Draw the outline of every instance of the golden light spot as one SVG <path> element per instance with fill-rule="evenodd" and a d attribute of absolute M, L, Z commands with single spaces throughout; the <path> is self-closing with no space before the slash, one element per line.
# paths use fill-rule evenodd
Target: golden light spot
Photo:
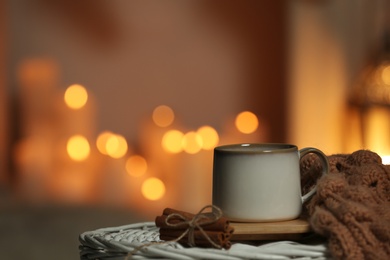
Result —
<path fill-rule="evenodd" d="M 147 172 L 147 162 L 145 158 L 141 156 L 137 155 L 133 155 L 126 160 L 126 165 L 125 165 L 127 173 L 132 176 L 135 177 L 139 177 L 143 175 Z"/>
<path fill-rule="evenodd" d="M 385 66 L 382 70 L 381 76 L 383 83 L 390 86 L 390 65 L 386 65 L 388 66 Z"/>
<path fill-rule="evenodd" d="M 387 165 L 389 165 L 390 163 L 390 155 L 383 155 L 382 157 L 381 155 L 382 163 L 382 164 Z"/>
<path fill-rule="evenodd" d="M 257 130 L 259 122 L 257 116 L 253 113 L 249 111 L 245 111 L 238 114 L 235 121 L 235 124 L 237 128 L 241 133 L 248 134 L 252 133 Z"/>
<path fill-rule="evenodd" d="M 90 146 L 88 141 L 84 136 L 80 135 L 76 135 L 69 138 L 69 139 L 67 143 L 67 150 L 68 154 L 73 160 L 78 161 L 82 161 L 88 158 L 88 157 L 90 153 Z"/>
<path fill-rule="evenodd" d="M 174 113 L 172 109 L 168 106 L 164 105 L 160 105 L 154 109 L 152 116 L 153 121 L 157 126 L 162 127 L 166 127 L 170 125 L 171 125 L 174 120 Z"/>
<path fill-rule="evenodd" d="M 203 145 L 202 139 L 200 135 L 193 131 L 190 131 L 183 136 L 182 142 L 183 150 L 188 153 L 191 154 L 195 154 L 199 152 L 202 148 L 202 143 Z"/>
<path fill-rule="evenodd" d="M 64 100 L 67 106 L 73 109 L 79 109 L 83 107 L 86 103 L 88 99 L 88 94 L 85 88 L 82 86 L 78 84 L 74 84 L 70 86 L 69 86 L 65 92 L 64 96 Z"/>
<path fill-rule="evenodd" d="M 100 153 L 107 155 L 107 152 L 106 147 L 108 139 L 113 135 L 113 133 L 109 131 L 105 131 L 98 135 L 96 142 L 96 145 Z"/>
<path fill-rule="evenodd" d="M 163 182 L 159 179 L 154 177 L 153 177 L 146 179 L 143 183 L 141 189 L 142 194 L 146 199 L 154 201 L 157 200 L 161 199 L 165 194 L 165 186 Z"/>
<path fill-rule="evenodd" d="M 124 156 L 127 153 L 128 147 L 126 139 L 122 136 L 117 134 L 110 135 L 106 143 L 106 151 L 109 156 L 113 158 L 120 158 Z"/>
<path fill-rule="evenodd" d="M 172 153 L 180 153 L 182 150 L 182 145 L 183 133 L 177 130 L 169 130 L 169 131 L 165 133 L 162 139 L 162 146 L 165 151 Z"/>
<path fill-rule="evenodd" d="M 202 147 L 202 148 L 206 150 L 210 150 L 217 146 L 219 141 L 219 136 L 217 132 L 213 127 L 209 126 L 202 126 L 197 130 L 197 134 L 201 137 L 203 142 Z"/>

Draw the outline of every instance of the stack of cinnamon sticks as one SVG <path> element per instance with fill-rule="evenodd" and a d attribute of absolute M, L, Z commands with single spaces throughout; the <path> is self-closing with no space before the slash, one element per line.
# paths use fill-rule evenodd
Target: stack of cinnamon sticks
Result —
<path fill-rule="evenodd" d="M 216 220 L 213 213 L 202 213 L 194 214 L 169 208 L 165 208 L 161 216 L 157 216 L 155 220 L 156 226 L 160 228 L 160 239 L 163 240 L 170 241 L 174 240 L 182 244 L 186 245 L 202 247 L 212 247 L 229 249 L 231 245 L 230 239 L 235 229 L 229 225 L 229 221 L 224 217 L 218 217 Z M 193 223 L 195 219 L 196 223 Z"/>

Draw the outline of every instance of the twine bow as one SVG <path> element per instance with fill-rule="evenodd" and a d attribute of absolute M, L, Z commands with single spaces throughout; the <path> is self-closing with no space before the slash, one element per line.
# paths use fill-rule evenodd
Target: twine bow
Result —
<path fill-rule="evenodd" d="M 178 213 L 173 213 L 167 216 L 165 223 L 168 226 L 175 228 L 189 225 L 188 228 L 177 238 L 168 242 L 176 242 L 188 235 L 188 244 L 191 246 L 196 246 L 194 232 L 197 228 L 207 240 L 210 244 L 217 248 L 221 249 L 222 247 L 211 240 L 211 239 L 207 234 L 202 227 L 203 226 L 215 223 L 221 218 L 223 214 L 220 208 L 214 205 L 207 205 L 202 208 L 192 219 L 188 220 L 182 215 Z M 178 218 L 182 220 L 182 222 L 176 223 L 169 223 L 169 219 L 170 220 L 174 218 Z M 210 212 L 204 213 L 204 211 L 209 208 L 213 210 Z"/>
<path fill-rule="evenodd" d="M 173 213 L 168 215 L 165 221 L 166 226 L 175 227 L 188 226 L 188 228 L 178 237 L 172 240 L 167 241 L 153 242 L 142 245 L 136 248 L 131 252 L 128 253 L 125 259 L 130 259 L 135 253 L 144 248 L 154 245 L 168 244 L 173 242 L 177 242 L 183 238 L 188 234 L 188 244 L 191 246 L 195 246 L 195 241 L 194 232 L 197 228 L 200 231 L 210 244 L 216 248 L 220 249 L 223 247 L 212 241 L 212 240 L 207 234 L 202 227 L 203 226 L 215 223 L 223 216 L 222 210 L 216 206 L 212 205 L 207 205 L 202 208 L 192 219 L 188 220 L 182 215 L 178 213 Z M 174 218 L 178 218 L 182 220 L 181 222 L 177 223 L 169 223 L 169 219 L 170 220 Z M 213 211 L 204 213 L 204 211 L 210 207 Z"/>

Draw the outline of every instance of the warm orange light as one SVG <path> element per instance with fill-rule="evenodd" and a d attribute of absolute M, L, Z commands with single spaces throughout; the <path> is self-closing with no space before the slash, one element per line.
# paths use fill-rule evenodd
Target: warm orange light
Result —
<path fill-rule="evenodd" d="M 384 84 L 389 85 L 390 87 L 390 65 L 385 66 L 382 70 L 381 77 L 381 78 Z"/>
<path fill-rule="evenodd" d="M 157 200 L 161 199 L 165 194 L 165 186 L 163 182 L 159 179 L 154 177 L 153 177 L 146 179 L 143 183 L 141 189 L 142 194 L 146 199 L 154 201 Z"/>
<path fill-rule="evenodd" d="M 193 131 L 190 131 L 183 136 L 182 142 L 183 150 L 188 153 L 191 154 L 195 154 L 199 152 L 202 148 L 202 143 L 203 145 L 202 139 L 200 135 Z"/>
<path fill-rule="evenodd" d="M 382 164 L 387 165 L 389 165 L 390 163 L 390 155 L 383 155 L 382 157 L 381 155 L 382 163 Z"/>
<path fill-rule="evenodd" d="M 106 146 L 106 151 L 109 156 L 113 158 L 120 158 L 124 156 L 127 153 L 128 147 L 126 139 L 122 136 L 117 134 L 113 134 L 107 139 Z"/>
<path fill-rule="evenodd" d="M 390 150 L 386 144 L 390 143 L 390 138 L 388 129 L 390 129 L 389 112 L 387 107 L 377 107 L 372 107 L 365 112 L 366 117 L 365 118 L 365 126 L 364 130 L 366 134 L 364 140 L 366 148 L 374 151 L 381 155 L 390 154 Z"/>
<path fill-rule="evenodd" d="M 105 131 L 98 135 L 96 142 L 96 145 L 100 153 L 107 155 L 107 152 L 106 147 L 108 139 L 113 135 L 113 133 L 108 131 Z"/>
<path fill-rule="evenodd" d="M 177 130 L 169 130 L 169 131 L 165 133 L 162 139 L 162 146 L 165 151 L 172 153 L 180 153 L 182 150 L 182 145 L 183 133 Z"/>
<path fill-rule="evenodd" d="M 173 110 L 169 107 L 165 105 L 160 105 L 154 109 L 152 116 L 153 121 L 157 126 L 162 127 L 166 127 L 170 125 L 171 125 L 174 120 L 174 114 Z"/>
<path fill-rule="evenodd" d="M 64 100 L 68 107 L 72 108 L 73 109 L 79 109 L 83 107 L 86 103 L 88 99 L 88 94 L 85 88 L 82 86 L 78 84 L 74 84 L 70 86 L 69 86 L 65 92 L 64 96 Z"/>
<path fill-rule="evenodd" d="M 257 130 L 259 122 L 257 116 L 253 113 L 249 111 L 244 111 L 237 115 L 235 122 L 235 124 L 237 128 L 241 133 L 248 134 L 252 133 Z"/>
<path fill-rule="evenodd" d="M 68 154 L 73 160 L 78 161 L 82 161 L 88 158 L 88 157 L 90 153 L 90 148 L 89 143 L 86 138 L 80 135 L 75 135 L 70 138 L 67 143 L 67 150 Z"/>
<path fill-rule="evenodd" d="M 128 174 L 134 177 L 139 177 L 145 174 L 147 170 L 147 162 L 145 158 L 141 156 L 137 155 L 133 155 L 127 159 L 125 167 Z"/>
<path fill-rule="evenodd" d="M 210 126 L 202 126 L 197 130 L 197 134 L 202 138 L 202 148 L 206 150 L 210 150 L 214 148 L 218 144 L 219 140 L 219 136 L 216 130 Z"/>

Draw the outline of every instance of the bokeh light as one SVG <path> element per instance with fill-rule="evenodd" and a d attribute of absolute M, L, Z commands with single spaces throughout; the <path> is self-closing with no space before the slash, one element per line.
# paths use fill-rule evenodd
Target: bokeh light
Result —
<path fill-rule="evenodd" d="M 102 153 L 103 154 L 107 155 L 107 152 L 106 147 L 108 139 L 113 135 L 113 133 L 109 131 L 105 131 L 101 133 L 97 136 L 96 144 L 98 151 Z"/>
<path fill-rule="evenodd" d="M 172 124 L 174 120 L 175 116 L 173 110 L 168 106 L 164 105 L 160 105 L 154 109 L 152 116 L 153 121 L 157 126 L 162 127 L 166 127 Z"/>
<path fill-rule="evenodd" d="M 126 139 L 122 136 L 117 134 L 111 134 L 107 140 L 106 145 L 106 149 L 107 155 L 108 155 L 113 158 L 120 158 L 124 156 L 127 153 L 128 147 Z"/>
<path fill-rule="evenodd" d="M 125 165 L 127 173 L 132 176 L 135 177 L 139 177 L 143 175 L 147 172 L 147 168 L 148 168 L 146 159 L 143 157 L 139 155 L 132 155 L 134 156 L 130 156 L 126 161 L 126 165 Z"/>
<path fill-rule="evenodd" d="M 381 155 L 382 163 L 385 165 L 389 165 L 390 163 L 390 155 L 383 155 L 382 157 Z"/>
<path fill-rule="evenodd" d="M 182 143 L 183 150 L 187 153 L 191 154 L 195 154 L 199 152 L 202 148 L 202 144 L 203 144 L 201 136 L 195 132 L 194 131 L 190 131 L 183 136 Z"/>
<path fill-rule="evenodd" d="M 64 96 L 64 100 L 67 106 L 73 109 L 79 109 L 83 107 L 86 103 L 88 99 L 88 94 L 86 89 L 81 85 L 77 84 L 73 84 L 66 89 Z"/>
<path fill-rule="evenodd" d="M 381 80 L 382 78 L 383 83 L 390 86 L 390 64 L 387 64 L 387 65 L 383 67 L 381 75 Z"/>
<path fill-rule="evenodd" d="M 245 111 L 238 114 L 235 121 L 235 124 L 237 128 L 241 133 L 248 134 L 255 132 L 257 130 L 259 123 L 257 116 L 253 113 L 249 111 Z"/>
<path fill-rule="evenodd" d="M 164 135 L 162 139 L 162 143 L 161 143 L 164 150 L 171 153 L 180 153 L 182 150 L 182 141 L 184 134 L 178 130 L 168 130 Z"/>
<path fill-rule="evenodd" d="M 166 189 L 164 184 L 160 179 L 153 177 L 146 179 L 143 183 L 141 189 L 142 194 L 146 199 L 154 201 L 157 200 L 161 199 L 165 194 Z"/>
<path fill-rule="evenodd" d="M 88 158 L 88 157 L 90 153 L 90 146 L 88 141 L 84 136 L 80 135 L 75 135 L 70 138 L 69 139 L 67 143 L 67 152 L 70 157 L 71 158 L 76 161 L 82 161 Z"/>
<path fill-rule="evenodd" d="M 217 146 L 219 142 L 219 136 L 217 132 L 213 127 L 209 126 L 202 126 L 197 130 L 197 134 L 201 137 L 203 142 L 202 144 L 202 148 L 205 150 L 210 150 Z"/>

